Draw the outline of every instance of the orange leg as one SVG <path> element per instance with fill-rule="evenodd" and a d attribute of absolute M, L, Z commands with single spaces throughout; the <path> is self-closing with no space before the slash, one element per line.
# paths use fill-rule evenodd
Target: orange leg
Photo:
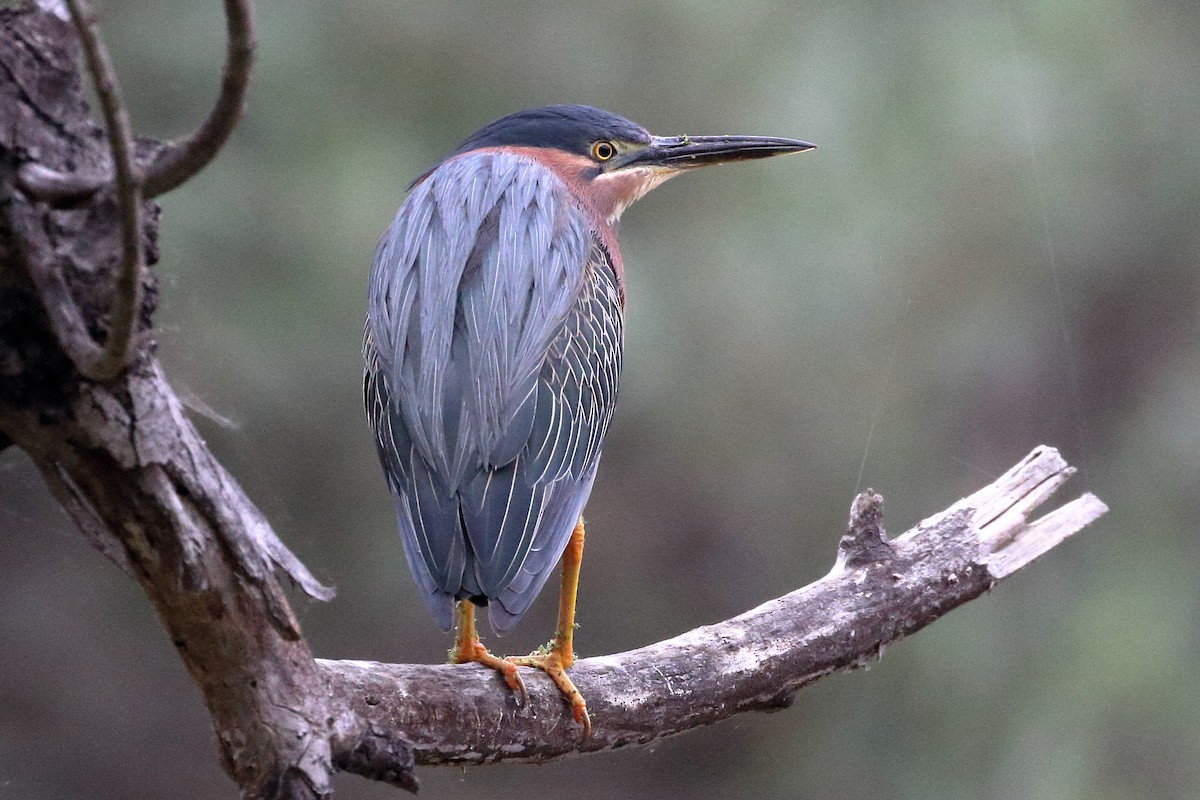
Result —
<path fill-rule="evenodd" d="M 502 674 L 507 685 L 518 694 L 520 704 L 524 704 L 527 698 L 526 687 L 515 665 L 508 660 L 492 655 L 479 640 L 475 624 L 475 605 L 468 600 L 460 600 L 456 605 L 457 627 L 456 643 L 450 653 L 450 663 L 455 664 L 474 662 L 496 670 Z"/>
<path fill-rule="evenodd" d="M 557 630 L 552 641 L 546 646 L 527 656 L 506 658 L 510 665 L 535 667 L 544 671 L 550 676 L 572 707 L 575 721 L 583 725 L 585 739 L 590 733 L 590 720 L 584 699 L 566 672 L 574 661 L 573 644 L 577 590 L 584 543 L 584 522 L 580 517 L 562 557 L 562 579 Z"/>

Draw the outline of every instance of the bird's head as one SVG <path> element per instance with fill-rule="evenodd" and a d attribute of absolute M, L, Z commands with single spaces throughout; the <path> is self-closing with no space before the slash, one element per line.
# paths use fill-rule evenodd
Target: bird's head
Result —
<path fill-rule="evenodd" d="M 811 150 L 815 145 L 789 138 L 738 135 L 718 136 L 655 136 L 630 120 L 602 110 L 582 105 L 553 105 L 516 112 L 495 121 L 475 132 L 450 154 L 447 159 L 482 149 L 514 149 L 542 162 L 562 178 L 575 194 L 606 222 L 614 223 L 629 205 L 666 180 L 688 169 L 734 161 L 754 159 Z"/>

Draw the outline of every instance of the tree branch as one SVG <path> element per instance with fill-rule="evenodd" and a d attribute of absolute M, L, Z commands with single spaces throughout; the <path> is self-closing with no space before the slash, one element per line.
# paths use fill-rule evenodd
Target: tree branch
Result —
<path fill-rule="evenodd" d="M 28 201 L 17 187 L 16 166 L 34 152 L 46 169 L 93 168 L 107 159 L 87 119 L 76 67 L 77 41 L 61 18 L 29 8 L 0 10 L 0 119 L 20 121 L 0 134 L 0 388 L 0 443 L 11 442 L 27 453 L 89 541 L 140 583 L 211 713 L 224 767 L 250 800 L 327 797 L 335 768 L 415 789 L 414 765 L 543 760 L 648 742 L 747 711 L 784 708 L 800 688 L 825 675 L 871 662 L 888 646 L 991 587 L 1102 514 L 1104 505 L 1089 493 L 1031 523 L 1028 518 L 1074 471 L 1051 448 L 1040 448 L 994 483 L 891 541 L 882 527 L 882 498 L 870 490 L 857 498 L 829 576 L 740 616 L 638 650 L 576 662 L 571 674 L 588 699 L 594 730 L 585 740 L 556 688 L 539 672 L 527 671 L 529 703 L 519 708 L 496 674 L 476 665 L 422 666 L 314 659 L 277 577 L 286 576 L 312 597 L 333 596 L 286 547 L 230 474 L 217 462 L 189 420 L 151 352 L 107 384 L 82 380 L 62 347 L 73 338 L 54 334 L 65 318 L 75 333 L 98 328 L 122 247 L 109 200 L 99 193 L 77 208 L 56 210 Z M 54 266 L 63 285 L 36 279 L 39 260 Z M 76 317 L 46 314 L 63 296 L 74 302 Z M 140 246 L 148 246 L 158 220 L 151 214 Z"/>
<path fill-rule="evenodd" d="M 796 692 L 821 677 L 872 663 L 889 646 L 986 591 L 1107 511 L 1103 503 L 1088 493 L 1031 524 L 1027 518 L 1074 472 L 1051 447 L 1040 447 L 995 482 L 889 542 L 881 529 L 883 498 L 869 489 L 857 498 L 832 571 L 820 580 L 732 619 L 627 653 L 578 660 L 570 673 L 587 700 L 594 728 L 586 741 L 548 678 L 534 670 L 525 670 L 530 696 L 527 707 L 520 709 L 493 672 L 473 665 L 418 666 L 319 660 L 337 704 L 347 706 L 355 726 L 337 743 L 335 755 L 369 732 L 375 739 L 411 741 L 416 763 L 461 765 L 501 761 L 543 761 L 567 755 L 642 744 L 749 711 L 771 711 L 790 705 Z"/>
<path fill-rule="evenodd" d="M 170 191 L 188 180 L 214 159 L 236 127 L 244 108 L 253 66 L 255 43 L 251 6 L 248 0 L 224 0 L 227 35 L 226 61 L 223 70 L 221 89 L 217 100 L 205 121 L 190 137 L 170 144 L 158 154 L 147 171 L 145 186 L 146 196 L 152 198 Z"/>

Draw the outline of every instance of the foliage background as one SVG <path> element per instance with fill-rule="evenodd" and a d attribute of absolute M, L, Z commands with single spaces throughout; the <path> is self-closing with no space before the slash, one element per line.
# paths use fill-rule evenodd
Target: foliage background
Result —
<path fill-rule="evenodd" d="M 423 771 L 424 797 L 489 798 L 570 790 L 578 798 L 758 796 L 1130 800 L 1200 797 L 1198 486 L 1200 478 L 1200 4 L 1162 0 L 994 0 L 883 2 L 460 2 L 265 0 L 259 5 L 260 59 L 247 116 L 226 153 L 195 181 L 162 200 L 162 358 L 211 444 L 310 567 L 341 590 L 331 605 L 299 603 L 305 630 L 321 656 L 438 662 L 450 643 L 433 627 L 410 584 L 360 405 L 359 348 L 365 281 L 375 243 L 412 178 L 480 124 L 520 107 L 567 100 L 610 108 L 662 133 L 775 133 L 819 142 L 814 154 L 693 174 L 657 191 L 627 214 L 622 239 L 631 284 L 625 384 L 589 515 L 578 644 L 584 655 L 629 649 L 739 612 L 824 574 L 856 488 L 880 488 L 895 533 L 981 485 L 1043 441 L 1084 467 L 1070 491 L 1095 490 L 1114 510 L 1076 541 L 891 652 L 869 671 L 820 682 L 782 714 L 748 717 L 647 748 L 545 765 Z M 201 704 L 139 590 L 81 542 L 20 453 L 0 454 L 0 799 L 231 798 Z M 139 133 L 167 137 L 191 129 L 214 96 L 222 48 L 220 3 L 108 0 L 100 9 Z M 550 591 L 501 649 L 525 653 L 553 628 Z M 393 790 L 343 776 L 340 797 L 394 798 Z"/>

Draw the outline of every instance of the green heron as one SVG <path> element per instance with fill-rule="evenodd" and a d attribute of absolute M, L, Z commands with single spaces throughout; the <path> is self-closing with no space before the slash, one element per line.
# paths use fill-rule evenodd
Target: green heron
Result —
<path fill-rule="evenodd" d="M 427 605 L 444 631 L 458 621 L 453 663 L 476 662 L 498 670 L 523 702 L 526 690 L 517 666 L 536 666 L 550 675 L 572 706 L 575 720 L 591 730 L 584 700 L 565 671 L 571 665 L 576 589 L 585 533 L 581 513 L 591 489 L 616 398 L 622 358 L 625 279 L 617 238 L 617 219 L 630 204 L 670 177 L 695 167 L 806 151 L 815 146 L 788 138 L 749 136 L 655 136 L 623 117 L 581 105 L 553 105 L 504 116 L 477 131 L 408 188 L 412 191 L 378 245 L 370 278 L 364 344 L 366 409 L 395 506 L 407 561 Z M 562 558 L 562 587 L 557 630 L 551 643 L 528 657 L 498 658 L 481 645 L 475 626 L 475 606 L 485 606 L 494 632 L 507 632 L 525 613 Z"/>

